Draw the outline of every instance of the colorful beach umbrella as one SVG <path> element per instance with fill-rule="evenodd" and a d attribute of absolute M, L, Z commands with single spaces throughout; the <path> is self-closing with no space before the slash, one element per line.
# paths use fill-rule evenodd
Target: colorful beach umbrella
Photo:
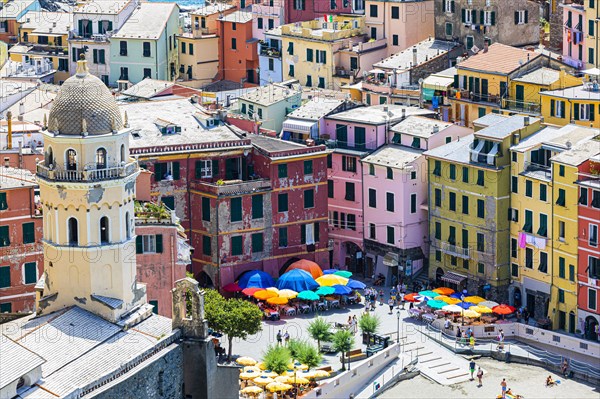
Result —
<path fill-rule="evenodd" d="M 246 288 L 242 290 L 242 293 L 247 296 L 253 296 L 256 292 L 266 290 L 263 288 L 258 288 L 252 287 L 254 288 Z"/>
<path fill-rule="evenodd" d="M 469 310 L 466 310 L 461 314 L 465 317 L 473 318 L 477 318 L 481 316 L 481 314 L 473 310 L 467 309 Z"/>
<path fill-rule="evenodd" d="M 279 291 L 279 297 L 282 297 L 290 299 L 296 298 L 298 296 L 298 292 L 288 289 L 283 289 Z"/>
<path fill-rule="evenodd" d="M 424 291 L 420 291 L 418 294 L 422 296 L 424 296 L 430 298 L 434 298 L 438 296 L 439 296 L 439 294 L 433 291 L 429 291 L 428 290 Z"/>
<path fill-rule="evenodd" d="M 420 302 L 424 300 L 425 298 L 417 293 L 410 293 L 406 295 L 405 294 L 404 300 L 410 302 Z"/>
<path fill-rule="evenodd" d="M 298 292 L 297 298 L 299 299 L 312 301 L 321 299 L 320 298 L 319 295 L 312 291 L 306 290 L 299 293 Z"/>
<path fill-rule="evenodd" d="M 440 287 L 433 290 L 433 291 L 438 293 L 442 295 L 446 295 L 448 296 L 454 293 L 456 291 L 451 288 L 447 287 Z"/>
<path fill-rule="evenodd" d="M 260 376 L 260 373 L 255 371 L 249 371 L 247 372 L 242 372 L 239 376 L 240 379 L 245 380 L 252 380 Z"/>
<path fill-rule="evenodd" d="M 261 376 L 257 378 L 256 378 L 252 381 L 258 385 L 262 385 L 265 386 L 269 384 L 274 382 L 274 379 L 265 376 Z"/>
<path fill-rule="evenodd" d="M 348 287 L 352 289 L 355 289 L 362 290 L 366 288 L 366 284 L 356 280 L 350 279 L 346 285 L 346 287 Z"/>
<path fill-rule="evenodd" d="M 514 313 L 516 310 L 516 308 L 512 306 L 504 304 L 502 304 L 492 308 L 493 313 L 495 313 L 501 315 L 506 315 Z"/>
<path fill-rule="evenodd" d="M 222 289 L 227 292 L 237 292 L 242 291 L 242 289 L 238 284 L 234 282 L 235 283 L 231 283 L 224 286 L 223 287 Z"/>
<path fill-rule="evenodd" d="M 323 272 L 320 266 L 316 263 L 312 261 L 306 259 L 302 259 L 293 263 L 287 268 L 286 272 L 296 269 L 300 269 L 305 271 L 311 274 L 314 279 L 322 276 Z"/>
<path fill-rule="evenodd" d="M 330 376 L 330 373 L 324 370 L 314 370 L 313 373 L 313 378 L 326 378 Z"/>
<path fill-rule="evenodd" d="M 473 303 L 478 304 L 485 301 L 485 298 L 483 298 L 479 296 L 466 296 L 464 299 L 465 302 L 469 302 Z"/>
<path fill-rule="evenodd" d="M 250 357 L 240 357 L 236 359 L 236 363 L 237 363 L 243 366 L 253 366 L 257 364 L 257 361 L 254 359 Z"/>
<path fill-rule="evenodd" d="M 447 306 L 446 302 L 439 300 L 431 300 L 427 301 L 427 306 L 428 306 L 434 309 L 441 309 L 445 306 Z"/>
<path fill-rule="evenodd" d="M 238 281 L 238 285 L 242 288 L 250 288 L 254 287 L 259 288 L 264 288 L 271 287 L 275 285 L 273 278 L 267 273 L 263 271 L 257 270 L 253 270 L 246 272 L 240 277 Z"/>
<path fill-rule="evenodd" d="M 265 376 L 271 378 L 275 378 L 279 375 L 276 372 L 268 370 L 266 370 L 262 372 L 261 377 Z"/>
<path fill-rule="evenodd" d="M 477 312 L 481 314 L 486 314 L 494 312 L 491 309 L 487 307 L 478 305 L 479 306 L 473 306 L 469 308 L 469 309 Z"/>
<path fill-rule="evenodd" d="M 326 269 L 328 270 L 324 270 L 323 273 L 323 274 L 327 275 L 325 274 L 334 274 L 340 270 L 338 269 Z"/>
<path fill-rule="evenodd" d="M 274 287 L 269 287 L 265 289 L 268 291 L 274 292 L 278 294 L 279 294 L 279 292 L 278 288 Z"/>
<path fill-rule="evenodd" d="M 453 305 L 447 305 L 442 308 L 443 311 L 445 311 L 453 313 L 461 313 L 465 310 L 463 308 L 455 304 L 451 304 Z"/>
<path fill-rule="evenodd" d="M 443 295 L 444 296 L 440 296 L 433 299 L 438 300 L 444 301 L 446 304 L 453 305 L 462 302 L 458 299 Z"/>
<path fill-rule="evenodd" d="M 243 368 L 243 372 L 256 372 L 260 374 L 261 370 L 257 365 L 252 365 L 254 366 L 246 366 Z"/>
<path fill-rule="evenodd" d="M 284 305 L 288 303 L 288 298 L 282 297 L 277 296 L 277 297 L 268 298 L 267 301 L 267 303 L 275 305 Z"/>
<path fill-rule="evenodd" d="M 456 292 L 452 294 L 449 296 L 459 299 L 463 300 L 462 299 L 463 296 L 466 297 L 471 295 L 467 293 Z"/>
<path fill-rule="evenodd" d="M 277 382 L 272 382 L 266 385 L 266 389 L 270 392 L 281 392 L 289 390 L 293 388 L 293 386 L 288 384 Z"/>
<path fill-rule="evenodd" d="M 481 302 L 477 305 L 482 306 L 484 306 L 489 308 L 492 309 L 497 306 L 499 305 L 499 303 L 492 301 L 483 301 L 485 302 Z"/>
<path fill-rule="evenodd" d="M 334 294 L 335 290 L 335 289 L 329 286 L 324 286 L 320 287 L 314 292 L 318 295 L 323 296 L 330 295 Z"/>
<path fill-rule="evenodd" d="M 328 275 L 324 275 L 315 280 L 321 286 L 345 285 L 346 285 L 348 281 L 348 279 L 337 275 L 335 274 L 330 274 Z"/>
<path fill-rule="evenodd" d="M 263 390 L 261 387 L 252 385 L 254 386 L 249 386 L 242 389 L 240 392 L 246 394 L 250 394 L 255 395 L 259 394 L 263 392 Z"/>
<path fill-rule="evenodd" d="M 319 285 L 314 279 L 311 274 L 303 270 L 299 269 L 294 269 L 282 275 L 277 282 L 277 288 L 282 289 L 290 289 L 294 291 L 299 292 L 306 290 L 313 290 L 319 287 Z"/>
<path fill-rule="evenodd" d="M 352 275 L 353 273 L 349 271 L 341 270 L 337 271 L 333 274 L 349 279 Z"/>
<path fill-rule="evenodd" d="M 470 302 L 461 302 L 457 304 L 457 305 L 466 310 L 473 306 L 475 306 L 475 304 Z"/>
<path fill-rule="evenodd" d="M 337 284 L 332 286 L 333 289 L 334 287 L 334 294 L 339 295 L 347 295 L 351 293 L 352 291 L 352 289 L 344 285 L 341 285 Z"/>
<path fill-rule="evenodd" d="M 256 292 L 253 296 L 257 299 L 262 300 L 266 300 L 270 298 L 278 297 L 278 294 L 274 292 L 265 290 L 261 291 Z"/>

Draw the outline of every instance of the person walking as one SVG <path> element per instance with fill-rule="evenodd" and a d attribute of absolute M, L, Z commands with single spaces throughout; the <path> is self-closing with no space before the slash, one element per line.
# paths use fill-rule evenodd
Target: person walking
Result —
<path fill-rule="evenodd" d="M 478 387 L 482 387 L 482 383 L 483 371 L 481 368 L 482 367 L 478 367 L 477 375 L 478 381 Z"/>
<path fill-rule="evenodd" d="M 356 315 L 354 315 L 353 318 L 353 333 L 356 334 L 358 330 L 358 321 Z"/>
<path fill-rule="evenodd" d="M 475 361 L 472 359 L 469 364 L 470 374 L 470 378 L 472 382 L 474 380 L 474 376 L 476 365 Z"/>
<path fill-rule="evenodd" d="M 384 291 L 385 290 L 381 289 L 379 291 L 379 296 L 380 306 L 383 306 L 384 302 Z"/>
<path fill-rule="evenodd" d="M 462 333 L 460 329 L 461 328 L 457 328 L 456 337 L 456 342 L 458 343 L 460 342 L 462 337 Z"/>
<path fill-rule="evenodd" d="M 276 336 L 277 344 L 278 345 L 282 345 L 282 335 L 281 330 L 279 330 Z"/>
<path fill-rule="evenodd" d="M 502 394 L 502 398 L 505 399 L 506 397 L 507 384 L 505 379 L 504 377 L 501 383 Z"/>
<path fill-rule="evenodd" d="M 472 333 L 469 339 L 470 346 L 471 350 L 474 350 L 475 344 L 475 338 L 473 334 Z"/>
<path fill-rule="evenodd" d="M 389 310 L 389 314 L 392 314 L 395 303 L 394 299 L 391 296 L 390 299 L 388 301 Z"/>
<path fill-rule="evenodd" d="M 284 335 L 284 341 L 286 346 L 288 345 L 290 338 L 290 336 L 288 332 L 286 331 Z"/>

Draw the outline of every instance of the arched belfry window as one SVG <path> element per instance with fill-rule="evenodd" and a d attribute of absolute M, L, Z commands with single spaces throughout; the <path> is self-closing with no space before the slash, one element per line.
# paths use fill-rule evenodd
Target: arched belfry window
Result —
<path fill-rule="evenodd" d="M 103 148 L 98 148 L 96 152 L 96 169 L 104 169 L 107 167 L 106 156 L 106 150 Z"/>
<path fill-rule="evenodd" d="M 67 150 L 66 159 L 66 169 L 72 171 L 77 170 L 77 154 L 75 150 L 73 149 L 69 149 Z"/>
<path fill-rule="evenodd" d="M 50 165 L 54 165 L 54 160 L 53 151 L 52 147 L 49 146 L 48 148 L 47 155 L 45 161 L 45 165 L 49 167 Z"/>
<path fill-rule="evenodd" d="M 78 222 L 76 218 L 72 217 L 68 219 L 68 237 L 69 245 L 77 245 L 79 244 L 78 239 Z"/>
<path fill-rule="evenodd" d="M 126 162 L 125 147 L 125 146 L 123 143 L 120 148 L 121 163 L 122 162 Z"/>
<path fill-rule="evenodd" d="M 126 237 L 128 239 L 132 238 L 131 237 L 130 218 L 129 212 L 126 212 L 125 219 Z"/>
<path fill-rule="evenodd" d="M 105 244 L 109 242 L 109 222 L 108 217 L 105 216 L 100 219 L 100 240 L 101 244 Z"/>

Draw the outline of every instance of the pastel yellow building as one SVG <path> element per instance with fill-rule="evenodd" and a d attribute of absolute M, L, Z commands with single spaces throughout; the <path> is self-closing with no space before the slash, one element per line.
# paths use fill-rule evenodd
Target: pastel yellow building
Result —
<path fill-rule="evenodd" d="M 574 123 L 578 125 L 589 127 L 600 128 L 600 87 L 598 83 L 590 82 L 581 85 L 565 89 L 546 91 L 541 93 L 542 114 L 546 123 L 563 126 L 569 123 Z"/>
<path fill-rule="evenodd" d="M 587 4 L 585 5 L 587 26 L 581 28 L 587 33 L 584 35 L 585 41 L 585 47 L 588 51 L 587 58 L 587 68 L 600 68 L 600 5 L 598 0 L 584 0 Z"/>
<path fill-rule="evenodd" d="M 37 72 L 45 72 L 50 70 L 52 75 L 50 79 L 44 80 L 59 84 L 69 77 L 68 38 L 72 23 L 72 17 L 71 13 L 39 11 L 30 11 L 17 21 L 19 28 L 19 43 L 9 49 L 10 60 L 31 68 Z"/>
<path fill-rule="evenodd" d="M 564 167 L 553 167 L 553 158 L 562 153 L 568 153 L 571 146 L 594 137 L 593 130 L 575 125 L 568 125 L 561 128 L 549 126 L 520 141 L 511 147 L 511 178 L 510 208 L 508 214 L 510 222 L 510 255 L 512 284 L 509 288 L 509 301 L 511 305 L 526 307 L 533 318 L 544 319 L 548 317 L 556 323 L 552 327 L 574 332 L 577 301 L 576 282 L 577 250 L 577 187 L 573 182 L 578 178 L 569 181 Z M 562 302 L 557 302 L 559 288 L 564 291 Z M 564 197 L 567 189 L 572 198 Z M 568 322 L 566 316 L 573 310 Z"/>
<path fill-rule="evenodd" d="M 511 117 L 495 114 L 490 114 L 475 121 L 475 134 L 426 152 L 428 159 L 429 181 L 430 250 L 429 277 L 456 290 L 466 289 L 470 292 L 502 303 L 508 300 L 508 287 L 511 280 L 509 252 L 505 249 L 509 247 L 510 226 L 506 216 L 510 205 L 510 146 L 522 137 L 526 137 L 540 129 L 540 119 L 517 115 Z"/>

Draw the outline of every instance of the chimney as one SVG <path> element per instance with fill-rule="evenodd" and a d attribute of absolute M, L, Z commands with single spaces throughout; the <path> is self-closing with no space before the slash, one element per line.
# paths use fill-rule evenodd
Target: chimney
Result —
<path fill-rule="evenodd" d="M 413 48 L 413 66 L 416 66 L 417 64 L 417 50 L 416 46 L 414 47 Z"/>
<path fill-rule="evenodd" d="M 439 127 L 437 124 L 433 126 L 433 134 L 435 134 L 439 132 Z"/>
<path fill-rule="evenodd" d="M 386 114 L 388 111 L 388 106 L 386 105 L 384 105 L 383 110 Z"/>
<path fill-rule="evenodd" d="M 485 38 L 484 41 L 484 51 L 482 52 L 487 53 L 489 49 L 489 39 Z"/>
<path fill-rule="evenodd" d="M 524 126 L 529 126 L 530 124 L 530 118 L 529 116 L 525 116 L 524 119 Z"/>
<path fill-rule="evenodd" d="M 402 108 L 402 119 L 404 120 L 406 117 L 406 108 Z"/>
<path fill-rule="evenodd" d="M 6 115 L 7 123 L 7 149 L 12 149 L 12 112 L 8 111 Z"/>

